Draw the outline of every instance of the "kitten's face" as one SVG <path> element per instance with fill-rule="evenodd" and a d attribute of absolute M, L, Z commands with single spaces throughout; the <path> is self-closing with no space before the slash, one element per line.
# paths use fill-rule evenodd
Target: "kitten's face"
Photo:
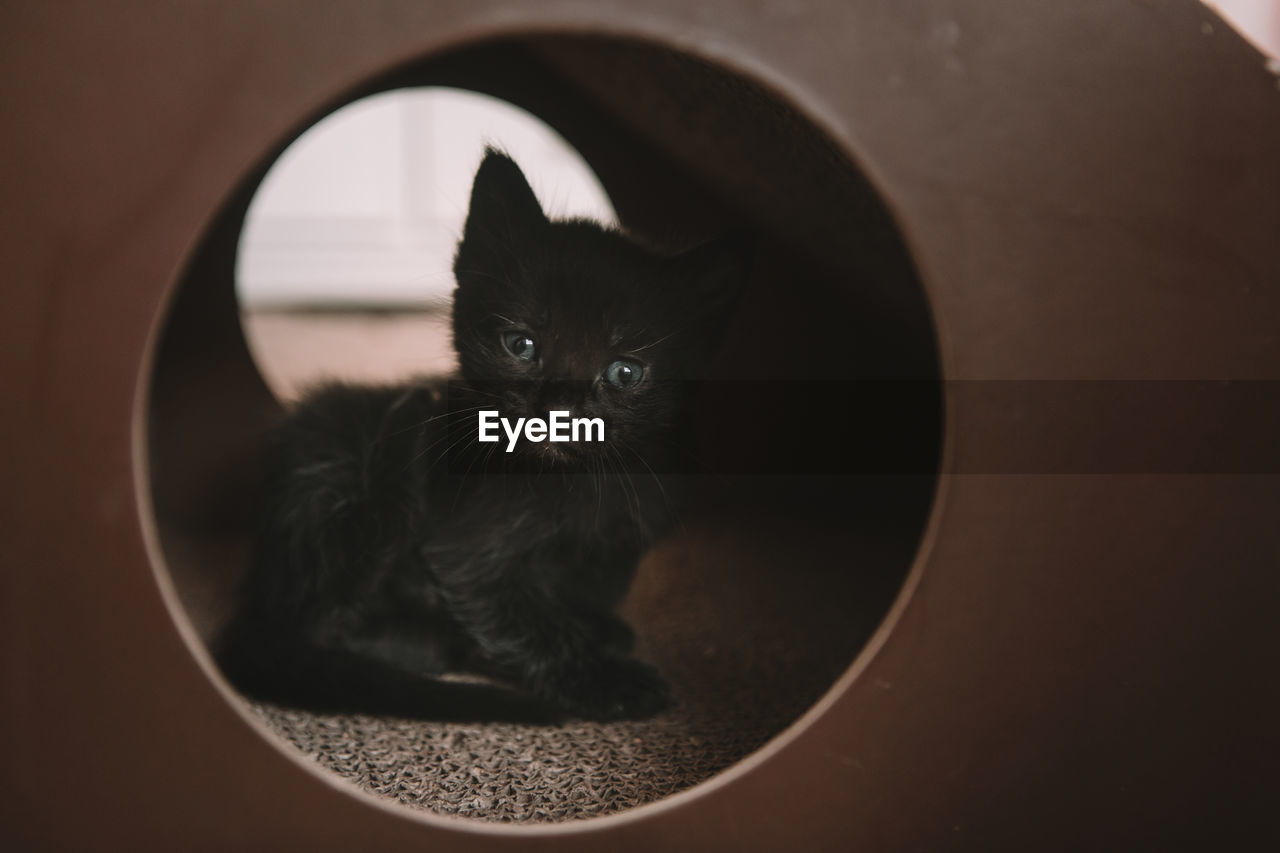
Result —
<path fill-rule="evenodd" d="M 590 222 L 552 222 L 547 219 L 519 169 L 505 156 L 490 151 L 476 176 L 466 228 L 455 259 L 454 337 L 464 380 L 495 395 L 494 405 L 505 418 L 546 418 L 551 411 L 569 411 L 570 417 L 601 418 L 605 424 L 606 443 L 521 443 L 520 448 L 552 461 L 598 454 L 647 455 L 661 448 L 685 414 L 685 380 L 696 378 L 704 368 L 743 281 L 745 264 L 737 249 L 715 243 L 673 259 L 655 255 Z"/>

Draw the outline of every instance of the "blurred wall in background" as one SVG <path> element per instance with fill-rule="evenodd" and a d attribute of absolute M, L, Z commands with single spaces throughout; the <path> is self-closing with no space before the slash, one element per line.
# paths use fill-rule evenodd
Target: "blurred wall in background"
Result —
<path fill-rule="evenodd" d="M 612 223 L 615 217 L 605 193 L 581 157 L 539 119 L 501 100 L 443 87 L 386 92 L 356 102 L 331 114 L 304 133 L 274 165 L 252 203 L 242 236 L 237 275 L 241 305 L 248 309 L 314 307 L 417 308 L 439 303 L 452 290 L 451 260 L 467 211 L 470 184 L 487 143 L 505 149 L 521 165 L 545 208 L 555 216 L 586 216 Z"/>
<path fill-rule="evenodd" d="M 1257 47 L 1274 58 L 1280 57 L 1280 0 L 1204 0 L 1205 4 L 1213 8 Z"/>

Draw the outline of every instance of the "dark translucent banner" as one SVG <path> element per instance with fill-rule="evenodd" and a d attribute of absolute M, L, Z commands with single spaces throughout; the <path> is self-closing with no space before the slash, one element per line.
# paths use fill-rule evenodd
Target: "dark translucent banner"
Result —
<path fill-rule="evenodd" d="M 1280 383 L 1220 381 L 889 381 L 815 380 L 735 380 L 657 384 L 625 395 L 564 383 L 552 388 L 534 383 L 450 384 L 438 406 L 450 406 L 448 440 L 437 439 L 432 463 L 472 473 L 604 472 L 754 475 L 912 475 L 938 472 L 944 442 L 948 442 L 950 474 L 1280 474 Z"/>

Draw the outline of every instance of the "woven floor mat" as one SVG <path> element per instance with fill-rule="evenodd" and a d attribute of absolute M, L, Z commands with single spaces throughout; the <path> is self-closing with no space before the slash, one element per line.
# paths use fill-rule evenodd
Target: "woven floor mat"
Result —
<path fill-rule="evenodd" d="M 812 706 L 848 666 L 884 613 L 911 552 L 909 543 L 854 539 L 845 532 L 793 523 L 744 524 L 740 520 L 705 523 L 658 547 L 645 559 L 624 612 L 639 632 L 639 654 L 657 665 L 672 684 L 674 705 L 652 720 L 603 724 L 573 721 L 558 725 L 436 722 L 355 715 L 321 714 L 254 704 L 267 726 L 321 766 L 371 792 L 438 813 L 502 822 L 550 822 L 606 815 L 655 801 L 695 785 L 759 749 Z"/>

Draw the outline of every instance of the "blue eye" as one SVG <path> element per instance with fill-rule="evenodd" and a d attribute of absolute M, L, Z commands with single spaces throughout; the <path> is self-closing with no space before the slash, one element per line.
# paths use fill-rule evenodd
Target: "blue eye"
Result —
<path fill-rule="evenodd" d="M 530 362 L 534 360 L 537 354 L 535 342 L 529 333 L 521 330 L 512 330 L 503 333 L 502 342 L 505 349 L 514 357 L 522 361 Z"/>
<path fill-rule="evenodd" d="M 606 382 L 616 388 L 623 390 L 628 390 L 638 385 L 644 376 L 644 367 L 637 362 L 627 359 L 620 359 L 608 364 L 602 376 Z"/>

